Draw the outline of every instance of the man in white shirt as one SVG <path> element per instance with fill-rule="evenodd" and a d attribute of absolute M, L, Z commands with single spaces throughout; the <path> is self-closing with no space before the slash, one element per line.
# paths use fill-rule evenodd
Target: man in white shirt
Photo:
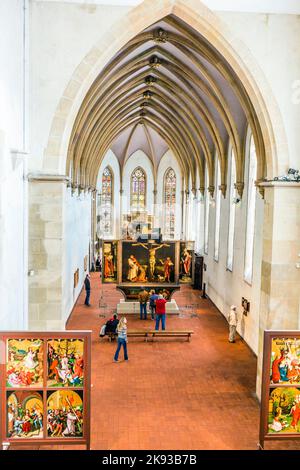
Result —
<path fill-rule="evenodd" d="M 236 330 L 237 325 L 238 321 L 236 307 L 235 305 L 232 305 L 230 309 L 230 311 L 228 315 L 229 333 L 229 342 L 233 343 L 235 342 Z"/>

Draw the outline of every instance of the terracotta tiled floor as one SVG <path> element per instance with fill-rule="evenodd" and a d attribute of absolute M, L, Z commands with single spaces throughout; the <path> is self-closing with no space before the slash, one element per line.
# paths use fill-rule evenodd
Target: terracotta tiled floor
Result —
<path fill-rule="evenodd" d="M 259 406 L 255 396 L 256 357 L 240 338 L 235 344 L 228 344 L 228 327 L 226 321 L 209 300 L 202 300 L 198 292 L 185 285 L 174 297 L 181 308 L 181 315 L 167 317 L 167 328 L 193 329 L 194 333 L 191 342 L 169 339 L 146 343 L 140 339 L 130 339 L 128 344 L 129 362 L 112 362 L 116 345 L 98 337 L 99 328 L 113 312 L 121 296 L 113 284 L 101 286 L 98 272 L 92 275 L 91 308 L 84 306 L 84 291 L 80 296 L 68 323 L 68 329 L 92 329 L 92 373 L 91 414 L 91 448 L 107 450 L 120 449 L 169 450 L 208 449 L 257 449 L 259 418 Z M 152 320 L 142 321 L 128 314 L 128 328 L 153 328 Z M 267 443 L 266 448 L 280 449 L 297 448 L 295 443 L 276 443 Z M 103 307 L 99 308 L 100 296 Z"/>
<path fill-rule="evenodd" d="M 190 343 L 185 341 L 173 339 L 146 343 L 139 339 L 130 339 L 128 344 L 129 362 L 112 363 L 116 345 L 105 340 L 99 340 L 98 334 L 100 325 L 106 320 L 98 315 L 110 316 L 121 296 L 112 284 L 101 287 L 98 274 L 94 274 L 91 299 L 92 307 L 84 307 L 84 292 L 82 292 L 68 324 L 68 329 L 89 329 L 93 330 L 92 351 L 92 406 L 91 443 L 93 449 L 256 449 L 258 437 L 259 411 L 255 394 L 256 358 L 248 347 L 240 340 L 233 344 L 228 343 L 227 324 L 215 307 L 207 300 L 200 299 L 198 292 L 185 285 L 174 297 L 182 308 L 180 316 L 167 317 L 167 327 L 182 329 L 191 328 L 195 332 Z M 151 320 L 142 321 L 136 316 L 127 315 L 129 328 L 148 328 L 154 325 Z M 99 309 L 99 299 L 102 293 L 102 303 L 108 306 Z M 184 308 L 198 303 L 198 308 Z"/>

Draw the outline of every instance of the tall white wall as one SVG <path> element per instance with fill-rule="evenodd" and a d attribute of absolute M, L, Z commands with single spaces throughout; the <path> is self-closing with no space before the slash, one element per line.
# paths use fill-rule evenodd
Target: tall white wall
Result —
<path fill-rule="evenodd" d="M 41 170 L 43 153 L 46 147 L 53 117 L 59 101 L 75 69 L 94 45 L 110 27 L 116 21 L 132 7 L 128 6 L 124 7 L 120 6 L 95 5 L 84 2 L 80 4 L 60 2 L 42 2 L 31 0 L 30 17 L 30 46 L 31 104 L 31 168 L 35 170 Z M 60 169 L 63 174 L 65 169 Z"/>
<path fill-rule="evenodd" d="M 221 12 L 217 14 L 229 25 L 232 32 L 247 46 L 265 75 L 281 112 L 289 144 L 290 160 L 290 167 L 300 168 L 300 155 L 299 151 L 300 143 L 300 61 L 299 47 L 300 27 L 299 15 L 287 15 Z M 255 70 L 251 71 L 255 76 Z"/>
<path fill-rule="evenodd" d="M 232 272 L 226 269 L 227 259 L 228 229 L 230 197 L 229 193 L 230 183 L 230 174 L 228 174 L 227 185 L 227 194 L 225 200 L 221 195 L 220 238 L 218 262 L 214 258 L 214 245 L 216 213 L 216 205 L 211 204 L 209 211 L 209 232 L 208 255 L 204 255 L 204 259 L 207 269 L 204 273 L 204 281 L 206 285 L 206 291 L 209 297 L 226 317 L 232 304 L 237 305 L 239 318 L 238 331 L 257 355 L 258 349 L 258 341 L 260 305 L 261 273 L 262 245 L 263 233 L 264 202 L 257 191 L 256 198 L 255 227 L 253 262 L 253 273 L 251 285 L 244 280 L 245 243 L 246 239 L 247 194 L 247 187 L 249 162 L 247 159 L 245 170 L 245 188 L 242 200 L 236 207 L 234 241 L 233 268 Z M 250 303 L 250 313 L 246 316 L 242 315 L 241 298 L 246 298 Z"/>
<path fill-rule="evenodd" d="M 27 184 L 24 178 L 26 174 L 27 157 L 24 153 L 26 140 L 26 132 L 24 116 L 24 107 L 26 103 L 26 90 L 27 72 L 25 60 L 26 56 L 24 37 L 27 33 L 25 21 L 27 17 L 26 7 L 28 2 L 21 0 L 1 0 L 0 5 L 0 60 L 2 65 L 0 69 L 0 228 L 0 325 L 1 330 L 10 329 L 22 329 L 27 328 L 27 220 Z"/>
<path fill-rule="evenodd" d="M 84 259 L 86 255 L 89 257 L 89 250 L 91 235 L 91 193 L 82 193 L 79 195 L 71 195 L 71 189 L 67 187 L 65 191 L 64 216 L 64 269 L 62 277 L 62 286 L 65 317 L 66 321 L 82 288 L 86 272 L 84 269 Z M 74 289 L 74 273 L 79 267 L 79 281 L 77 287 Z M 87 269 L 89 269 L 89 259 L 88 257 Z"/>

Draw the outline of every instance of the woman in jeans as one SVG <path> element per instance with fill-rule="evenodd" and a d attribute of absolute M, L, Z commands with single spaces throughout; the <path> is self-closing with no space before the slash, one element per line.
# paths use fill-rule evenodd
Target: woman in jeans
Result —
<path fill-rule="evenodd" d="M 117 327 L 118 340 L 118 344 L 117 349 L 115 353 L 114 360 L 114 362 L 118 362 L 118 358 L 121 347 L 122 346 L 123 346 L 124 352 L 124 360 L 128 362 L 127 345 L 127 321 L 125 317 L 122 317 Z"/>

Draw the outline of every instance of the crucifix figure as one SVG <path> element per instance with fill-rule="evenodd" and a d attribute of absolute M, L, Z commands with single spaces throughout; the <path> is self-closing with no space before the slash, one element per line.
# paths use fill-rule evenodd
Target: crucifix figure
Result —
<path fill-rule="evenodd" d="M 154 247 L 150 245 L 149 248 L 146 244 L 142 243 L 135 243 L 137 244 L 133 244 L 133 246 L 141 246 L 147 250 L 149 251 L 149 263 L 150 279 L 152 280 L 154 279 L 154 275 L 156 262 L 156 251 L 164 247 L 169 247 L 170 245 L 164 243 L 154 248 Z"/>

